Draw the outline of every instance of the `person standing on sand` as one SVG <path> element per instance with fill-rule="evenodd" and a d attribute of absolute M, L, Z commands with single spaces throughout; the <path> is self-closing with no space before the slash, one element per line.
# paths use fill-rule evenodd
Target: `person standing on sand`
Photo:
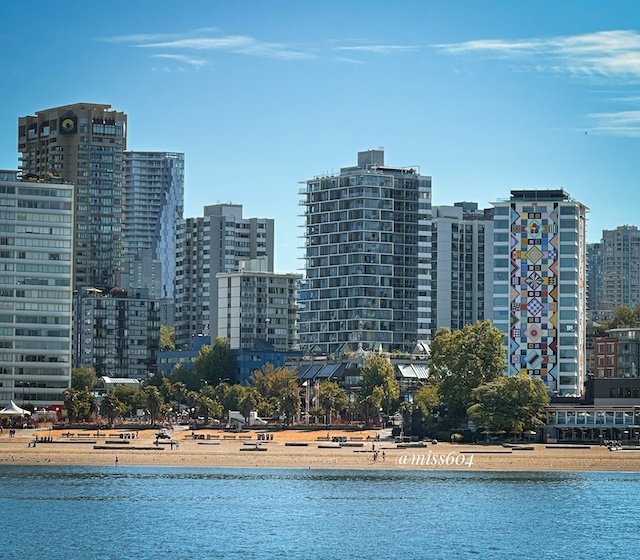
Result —
<path fill-rule="evenodd" d="M 115 465 L 117 466 L 119 462 L 119 459 L 117 454 L 115 457 Z"/>

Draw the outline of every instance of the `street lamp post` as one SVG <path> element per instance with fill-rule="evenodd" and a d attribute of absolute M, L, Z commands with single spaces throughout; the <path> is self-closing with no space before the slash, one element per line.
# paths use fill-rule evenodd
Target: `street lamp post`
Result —
<path fill-rule="evenodd" d="M 24 408 L 25 402 L 26 401 L 25 394 L 26 396 L 25 389 L 25 385 L 30 388 L 30 386 L 29 382 L 23 380 L 22 382 L 21 380 L 22 392 L 22 408 Z"/>

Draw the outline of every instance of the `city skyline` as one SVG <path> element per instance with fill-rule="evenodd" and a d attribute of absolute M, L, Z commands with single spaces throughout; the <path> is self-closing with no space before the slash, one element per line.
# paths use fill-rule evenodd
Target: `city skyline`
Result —
<path fill-rule="evenodd" d="M 618 2 L 609 7 L 595 2 L 516 4 L 509 2 L 404 2 L 400 5 L 328 2 L 314 6 L 283 2 L 193 3 L 178 13 L 169 2 L 112 3 L 109 14 L 99 7 L 71 1 L 62 8 L 44 3 L 6 6 L 1 26 L 3 51 L 13 53 L 3 68 L 11 86 L 5 90 L 0 111 L 0 168 L 18 169 L 16 119 L 37 110 L 80 102 L 106 103 L 128 115 L 128 149 L 185 153 L 185 217 L 197 217 L 205 205 L 230 202 L 243 205 L 246 213 L 275 219 L 275 272 L 292 272 L 302 268 L 302 219 L 298 193 L 301 181 L 355 164 L 353 153 L 383 146 L 391 165 L 418 166 L 421 174 L 433 177 L 433 205 L 449 205 L 459 201 L 477 202 L 481 208 L 508 198 L 511 189 L 565 189 L 588 207 L 587 241 L 599 241 L 603 230 L 636 223 L 635 151 L 640 133 L 640 99 L 634 90 L 640 74 L 640 31 L 628 26 L 640 9 L 634 2 Z M 51 54 L 51 67 L 43 66 L 43 52 Z M 126 18 L 115 17 L 120 8 L 126 8 Z"/>

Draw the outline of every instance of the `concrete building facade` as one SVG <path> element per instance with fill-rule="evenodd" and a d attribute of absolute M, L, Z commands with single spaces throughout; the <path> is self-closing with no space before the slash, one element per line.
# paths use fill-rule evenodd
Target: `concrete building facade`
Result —
<path fill-rule="evenodd" d="M 229 338 L 231 350 L 254 348 L 256 339 L 270 344 L 276 351 L 298 350 L 299 345 L 298 330 L 298 301 L 297 290 L 302 274 L 278 274 L 270 272 L 259 272 L 248 267 L 239 272 L 233 273 L 221 273 L 217 275 L 218 287 L 218 326 L 217 337 Z"/>
<path fill-rule="evenodd" d="M 602 249 L 602 243 L 591 243 L 587 245 L 587 307 L 590 319 L 594 321 L 598 321 L 602 307 L 603 297 L 603 279 L 604 273 Z"/>
<path fill-rule="evenodd" d="M 243 218 L 241 204 L 217 204 L 204 207 L 204 217 L 181 219 L 177 226 L 177 251 L 175 301 L 175 337 L 177 349 L 188 349 L 193 336 L 215 336 L 218 331 L 218 282 L 215 276 L 219 273 L 231 273 L 240 271 L 241 262 L 253 259 L 263 259 L 265 272 L 273 272 L 274 246 L 274 221 L 268 218 Z"/>
<path fill-rule="evenodd" d="M 601 244 L 602 272 L 602 290 L 600 304 L 612 309 L 621 306 L 625 306 L 633 309 L 640 301 L 640 232 L 636 226 L 618 226 L 615 230 L 603 230 Z"/>
<path fill-rule="evenodd" d="M 394 167 L 385 165 L 383 149 L 358 152 L 358 165 L 341 169 L 340 173 L 316 177 L 305 181 L 300 204 L 304 207 L 304 223 L 306 284 L 301 292 L 300 339 L 303 352 L 330 354 L 356 350 L 360 348 L 393 351 L 411 351 L 419 340 L 428 339 L 431 334 L 431 177 L 421 175 L 417 167 Z"/>
<path fill-rule="evenodd" d="M 572 198 L 564 190 L 512 190 L 510 200 L 494 203 L 494 325 L 506 334 L 508 360 L 507 373 L 514 376 L 523 373 L 542 379 L 552 391 L 565 395 L 582 394 L 585 375 L 586 295 L 586 206 Z"/>
<path fill-rule="evenodd" d="M 18 181 L 18 171 L 0 172 L 0 406 L 5 406 L 12 399 L 19 405 L 30 403 L 38 407 L 63 402 L 65 388 L 69 387 L 71 378 L 71 337 L 73 262 L 73 224 L 74 186 L 57 179 L 47 181 Z"/>
<path fill-rule="evenodd" d="M 108 289 L 118 283 L 123 260 L 123 153 L 126 148 L 126 133 L 127 117 L 124 113 L 112 110 L 110 105 L 83 103 L 78 103 L 35 112 L 35 115 L 20 117 L 18 127 L 18 150 L 20 154 L 22 177 L 44 178 L 49 174 L 61 177 L 64 181 L 75 185 L 74 228 L 74 287 L 87 286 Z"/>
<path fill-rule="evenodd" d="M 157 371 L 158 356 L 160 341 L 160 305 L 158 300 L 149 299 L 145 290 L 140 290 L 130 293 L 120 287 L 104 292 L 98 289 L 80 288 L 74 297 L 74 321 L 73 326 L 74 348 L 73 367 L 93 367 L 98 377 L 104 376 L 120 378 L 144 379 Z"/>
<path fill-rule="evenodd" d="M 432 310 L 431 315 L 434 331 L 445 327 L 455 331 L 467 325 L 492 318 L 493 292 L 493 283 L 491 275 L 493 262 L 493 209 L 478 210 L 477 203 L 462 202 L 449 206 L 433 206 L 432 246 Z"/>

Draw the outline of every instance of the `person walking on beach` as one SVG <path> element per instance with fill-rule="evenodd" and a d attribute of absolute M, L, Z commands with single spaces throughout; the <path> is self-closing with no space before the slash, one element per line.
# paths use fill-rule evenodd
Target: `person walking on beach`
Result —
<path fill-rule="evenodd" d="M 115 466 L 117 466 L 119 462 L 119 459 L 117 454 L 115 457 Z"/>

